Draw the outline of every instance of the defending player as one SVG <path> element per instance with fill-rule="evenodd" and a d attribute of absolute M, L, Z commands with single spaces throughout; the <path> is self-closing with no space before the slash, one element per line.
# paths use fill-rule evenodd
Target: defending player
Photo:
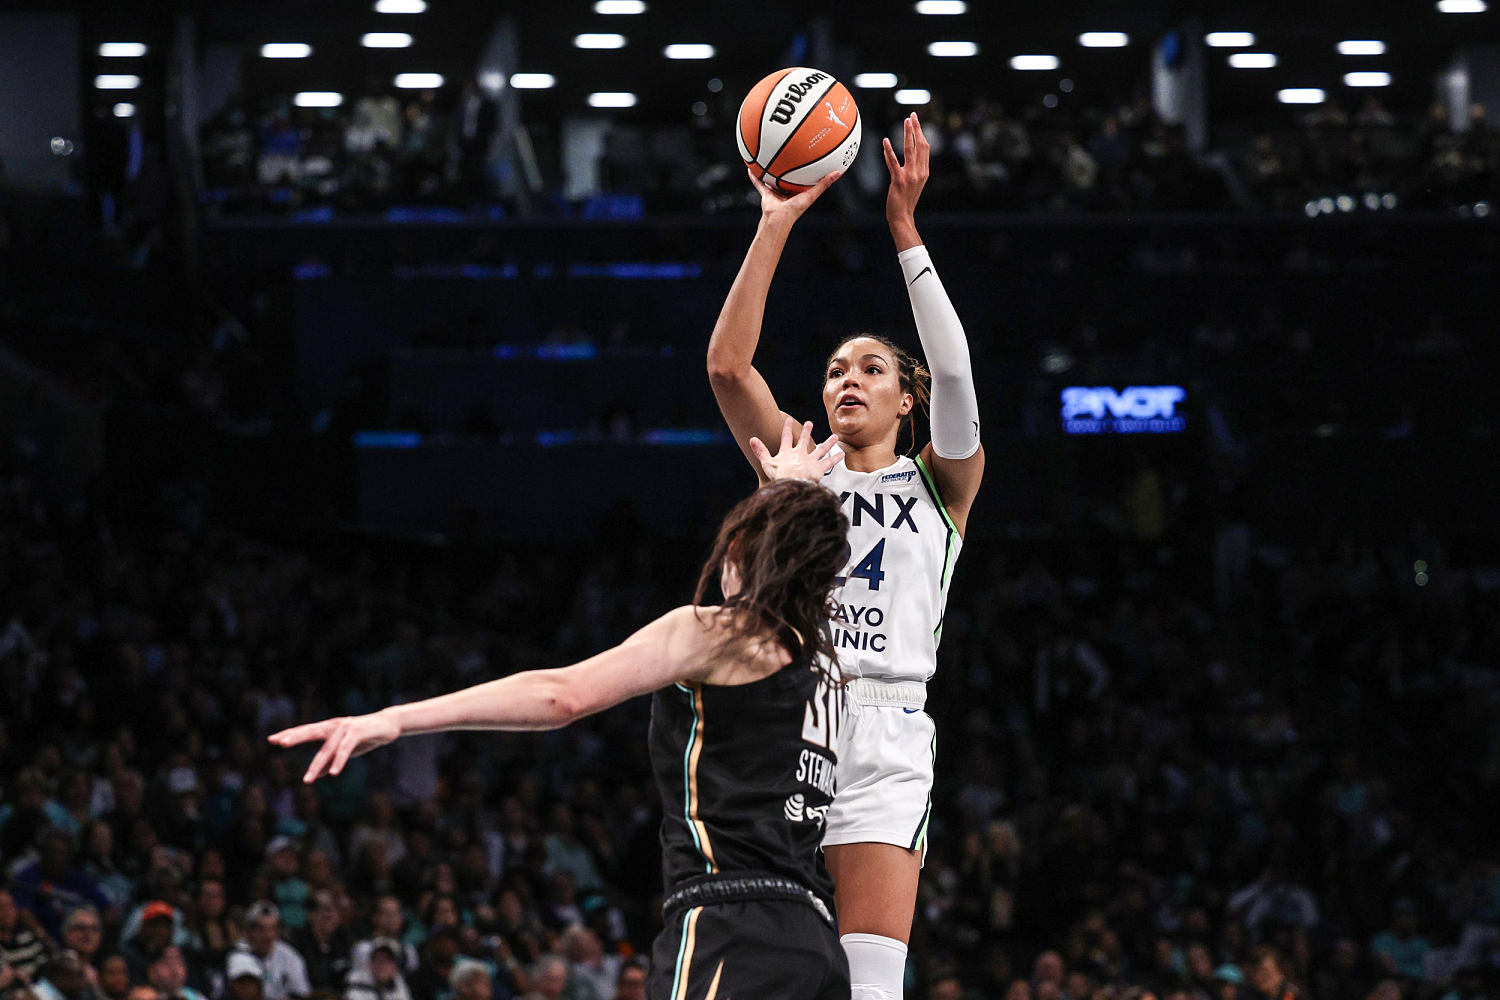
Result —
<path fill-rule="evenodd" d="M 830 594 L 844 557 L 848 523 L 834 497 L 815 484 L 837 460 L 833 437 L 814 450 L 808 423 L 794 448 L 790 422 L 775 457 L 756 440 L 752 446 L 772 482 L 736 506 L 725 519 L 699 581 L 694 605 L 669 612 L 612 649 L 569 667 L 520 673 L 454 693 L 365 715 L 303 725 L 272 735 L 271 742 L 282 747 L 322 740 L 303 780 L 340 773 L 348 760 L 406 735 L 455 730 L 524 730 L 557 728 L 641 694 L 654 692 L 648 744 L 664 808 L 665 927 L 656 941 L 647 995 L 658 1000 L 768 997 L 843 1000 L 849 996 L 848 970 L 828 911 L 832 887 L 817 858 L 824 814 L 832 799 L 843 689 L 829 678 L 834 656 L 827 628 Z M 703 606 L 707 591 L 717 581 L 726 597 L 720 606 Z"/>
<path fill-rule="evenodd" d="M 904 124 L 904 163 L 886 140 L 883 153 L 891 176 L 885 209 L 931 374 L 930 439 L 915 461 L 896 452 L 899 431 L 928 396 L 928 371 L 886 338 L 858 334 L 840 345 L 828 362 L 822 395 L 830 426 L 846 456 L 823 482 L 840 496 L 851 522 L 849 560 L 836 596 L 835 637 L 844 671 L 857 677 L 849 686 L 850 715 L 839 750 L 838 796 L 829 814 L 823 849 L 835 884 L 839 927 L 853 979 L 853 1000 L 889 1000 L 902 997 L 904 968 L 930 809 L 935 739 L 933 722 L 923 711 L 926 682 L 932 674 L 952 569 L 983 470 L 976 396 L 965 335 L 914 224 L 914 209 L 928 175 L 929 148 L 914 114 Z M 709 348 L 708 373 L 722 413 L 764 483 L 769 474 L 748 442 L 780 426 L 785 418 L 753 363 L 767 293 L 791 226 L 837 176 L 826 177 L 810 191 L 787 198 L 752 177 L 763 202 L 759 227 L 714 329 Z"/>

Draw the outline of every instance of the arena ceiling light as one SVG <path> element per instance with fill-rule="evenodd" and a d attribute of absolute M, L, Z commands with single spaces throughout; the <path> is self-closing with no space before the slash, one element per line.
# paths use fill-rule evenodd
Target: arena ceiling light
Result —
<path fill-rule="evenodd" d="M 1024 71 L 1048 71 L 1057 69 L 1060 65 L 1060 60 L 1054 55 L 1030 54 L 1028 55 L 1018 55 L 1011 58 L 1010 63 L 1012 69 Z"/>
<path fill-rule="evenodd" d="M 931 92 L 926 89 L 912 88 L 895 91 L 894 98 L 897 104 L 916 106 L 922 106 L 931 102 L 932 98 Z"/>
<path fill-rule="evenodd" d="M 1436 7 L 1439 12 L 1448 14 L 1481 13 L 1487 10 L 1486 0 L 1438 0 Z"/>
<path fill-rule="evenodd" d="M 637 103 L 638 99 L 636 94 L 629 92 L 596 92 L 588 95 L 587 102 L 591 107 L 600 108 L 627 108 L 634 107 Z"/>
<path fill-rule="evenodd" d="M 328 108 L 341 106 L 343 102 L 342 94 L 335 92 L 301 92 L 294 95 L 293 102 L 297 107 L 318 108 Z"/>
<path fill-rule="evenodd" d="M 107 42 L 100 45 L 98 51 L 99 56 L 107 58 L 137 58 L 145 55 L 148 50 L 144 43 L 134 42 Z"/>
<path fill-rule="evenodd" d="M 1211 47 L 1238 48 L 1248 47 L 1255 44 L 1255 36 L 1252 32 L 1219 31 L 1208 33 L 1205 37 L 1205 43 Z"/>
<path fill-rule="evenodd" d="M 1344 81 L 1347 86 L 1354 87 L 1382 87 L 1389 86 L 1391 82 L 1391 76 L 1388 72 L 1378 71 L 1352 72 L 1345 74 Z"/>
<path fill-rule="evenodd" d="M 886 89 L 893 88 L 897 85 L 898 79 L 896 74 L 884 72 L 868 72 L 858 74 L 852 79 L 855 86 L 864 89 Z"/>
<path fill-rule="evenodd" d="M 552 74 L 544 73 L 523 73 L 519 72 L 511 74 L 509 81 L 511 87 L 517 89 L 548 89 L 555 86 L 556 80 Z"/>
<path fill-rule="evenodd" d="M 929 54 L 936 57 L 971 57 L 977 54 L 979 50 L 977 43 L 970 41 L 938 41 L 928 44 L 928 50 Z"/>
<path fill-rule="evenodd" d="M 924 15 L 943 16 L 960 15 L 967 12 L 967 4 L 962 0 L 918 0 L 915 5 L 915 9 L 918 14 Z"/>
<path fill-rule="evenodd" d="M 394 79 L 394 86 L 401 89 L 434 89 L 442 87 L 444 83 L 444 77 L 437 73 L 415 72 L 399 73 Z"/>
<path fill-rule="evenodd" d="M 377 13 L 388 14 L 417 14 L 425 12 L 427 8 L 426 0 L 375 0 L 374 9 Z"/>
<path fill-rule="evenodd" d="M 1097 48 L 1113 48 L 1124 47 L 1129 44 L 1129 35 L 1123 32 L 1099 31 L 1081 33 L 1078 37 L 1078 42 L 1082 47 Z"/>
<path fill-rule="evenodd" d="M 1272 68 L 1277 65 L 1277 56 L 1272 53 L 1255 53 L 1245 52 L 1231 54 L 1228 58 L 1228 63 L 1231 67 L 1241 69 L 1263 69 Z"/>
<path fill-rule="evenodd" d="M 1338 42 L 1337 49 L 1340 54 L 1347 56 L 1378 56 L 1384 54 L 1386 50 L 1386 45 L 1383 41 L 1375 40 L 1347 40 Z"/>
<path fill-rule="evenodd" d="M 1278 91 L 1278 100 L 1285 104 L 1322 104 L 1326 97 L 1324 90 L 1317 88 L 1289 88 Z"/>
<path fill-rule="evenodd" d="M 261 47 L 261 57 L 270 58 L 295 59 L 310 57 L 313 48 L 305 43 L 268 43 Z"/>
<path fill-rule="evenodd" d="M 106 90 L 125 90 L 139 88 L 141 81 L 138 75 L 124 74 L 104 74 L 94 77 L 94 84 L 97 89 Z"/>
<path fill-rule="evenodd" d="M 593 5 L 595 13 L 605 15 L 636 15 L 644 13 L 648 6 L 641 0 L 599 0 Z"/>
<path fill-rule="evenodd" d="M 575 46 L 582 49 L 618 49 L 624 47 L 626 43 L 625 35 L 614 33 L 583 33 L 575 36 L 574 41 Z"/>
<path fill-rule="evenodd" d="M 364 34 L 361 38 L 361 46 L 371 48 L 386 48 L 390 49 L 411 47 L 413 40 L 409 33 L 397 32 L 373 32 Z"/>
<path fill-rule="evenodd" d="M 121 118 L 127 118 L 135 116 L 136 112 L 136 107 L 133 103 L 122 102 L 114 104 L 112 111 L 114 117 Z"/>
<path fill-rule="evenodd" d="M 711 44 L 701 43 L 674 43 L 666 46 L 663 51 L 664 56 L 669 59 L 680 60 L 699 60 L 712 58 L 715 54 L 715 49 Z"/>

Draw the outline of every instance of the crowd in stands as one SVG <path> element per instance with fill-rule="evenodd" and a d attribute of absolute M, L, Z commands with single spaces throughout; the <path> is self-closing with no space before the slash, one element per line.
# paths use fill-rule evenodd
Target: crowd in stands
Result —
<path fill-rule="evenodd" d="M 1288 108 L 1278 128 L 1217 123 L 1206 151 L 1191 150 L 1183 127 L 1162 122 L 1144 97 L 1105 108 L 1051 95 L 1050 102 L 1008 107 L 990 99 L 948 106 L 938 100 L 919 110 L 933 146 L 934 180 L 923 205 L 934 208 L 1004 211 L 1132 212 L 1202 210 L 1301 212 L 1325 199 L 1354 198 L 1353 210 L 1406 208 L 1487 210 L 1500 194 L 1500 133 L 1478 103 L 1456 124 L 1443 103 L 1423 115 L 1394 115 L 1374 96 L 1346 109 L 1334 100 L 1299 113 Z M 334 109 L 295 108 L 281 98 L 258 104 L 236 99 L 205 125 L 202 140 L 207 198 L 224 212 L 271 212 L 316 209 L 358 214 L 411 206 L 564 214 L 588 209 L 590 200 L 623 195 L 635 211 L 719 211 L 748 202 L 732 139 L 733 107 L 707 111 L 679 124 L 644 124 L 627 119 L 610 123 L 591 170 L 576 165 L 565 184 L 564 123 L 532 121 L 506 129 L 494 101 L 470 83 L 455 98 L 429 91 L 401 100 L 389 95 L 359 98 Z M 883 195 L 879 169 L 856 171 L 840 197 L 848 208 L 878 208 Z M 882 113 L 876 92 L 868 93 L 872 115 Z M 891 121 L 910 109 L 892 106 Z M 515 138 L 524 130 L 523 157 Z"/>
<path fill-rule="evenodd" d="M 264 735 L 295 721 L 353 712 L 591 653 L 684 596 L 692 567 L 637 537 L 571 549 L 434 555 L 362 546 L 344 559 L 318 559 L 190 520 L 174 524 L 97 499 L 47 499 L 22 455 L 9 460 L 0 487 L 0 990 L 8 1000 L 423 1000 L 641 996 L 642 955 L 659 922 L 658 808 L 644 759 L 645 705 L 637 702 L 557 734 L 420 737 L 356 761 L 339 779 L 302 786 L 306 755 L 269 750 Z M 1335 531 L 1296 544 L 1266 525 L 1208 509 L 1145 464 L 1122 484 L 1108 536 L 972 546 L 959 569 L 930 704 L 942 732 L 934 823 L 914 931 L 909 996 L 953 1000 L 1476 1000 L 1500 988 L 1500 867 L 1486 807 L 1499 791 L 1500 572 L 1418 524 L 1407 537 L 1365 540 Z"/>

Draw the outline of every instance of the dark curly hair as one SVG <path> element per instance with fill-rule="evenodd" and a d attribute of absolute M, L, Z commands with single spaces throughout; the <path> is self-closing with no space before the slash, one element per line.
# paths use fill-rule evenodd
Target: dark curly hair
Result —
<path fill-rule="evenodd" d="M 807 657 L 816 669 L 822 669 L 817 653 L 833 665 L 837 658 L 828 624 L 832 616 L 832 594 L 836 577 L 848 559 L 848 522 L 837 496 L 820 485 L 798 478 L 771 481 L 735 506 L 725 518 L 698 581 L 693 603 L 701 606 L 719 581 L 726 562 L 733 563 L 742 581 L 738 592 L 721 603 L 729 625 L 724 647 L 771 636 L 796 658 Z"/>

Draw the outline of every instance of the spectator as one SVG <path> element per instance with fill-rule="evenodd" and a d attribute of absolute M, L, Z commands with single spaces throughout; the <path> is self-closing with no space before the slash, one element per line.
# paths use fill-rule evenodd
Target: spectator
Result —
<path fill-rule="evenodd" d="M 17 980 L 22 983 L 30 983 L 51 954 L 47 937 L 34 916 L 19 909 L 11 892 L 0 887 L 0 970 L 0 974 L 11 978 L 11 988 Z"/>
<path fill-rule="evenodd" d="M 388 939 L 403 942 L 403 933 L 405 926 L 405 915 L 400 899 L 392 895 L 385 895 L 377 898 L 371 918 L 372 937 L 356 943 L 351 956 L 352 968 L 357 970 L 368 966 L 369 957 L 375 940 Z M 402 974 L 414 973 L 419 968 L 419 957 L 415 947 L 409 943 L 402 943 Z"/>
<path fill-rule="evenodd" d="M 95 984 L 97 973 L 95 965 L 99 958 L 103 940 L 103 925 L 99 911 L 89 904 L 73 909 L 64 920 L 62 931 L 62 945 L 76 955 L 84 963 L 90 982 Z"/>
<path fill-rule="evenodd" d="M 167 946 L 173 942 L 177 913 L 170 904 L 162 900 L 156 900 L 149 903 L 142 909 L 137 929 L 131 936 L 121 942 L 120 953 L 129 964 L 132 982 L 144 982 L 149 967 Z"/>
<path fill-rule="evenodd" d="M 400 942 L 387 938 L 376 938 L 371 943 L 367 966 L 356 969 L 349 974 L 344 994 L 345 1000 L 411 1000 L 411 993 L 401 973 L 399 960 L 404 951 Z"/>
<path fill-rule="evenodd" d="M 170 944 L 158 956 L 148 969 L 147 982 L 158 991 L 161 1000 L 206 1000 L 204 994 L 188 985 L 189 972 L 188 964 L 181 948 Z"/>
<path fill-rule="evenodd" d="M 461 959 L 453 964 L 449 981 L 453 994 L 454 1000 L 494 1000 L 494 982 L 488 970 L 483 963 L 468 959 Z"/>
<path fill-rule="evenodd" d="M 279 836 L 272 839 L 266 850 L 273 900 L 278 906 L 283 924 L 292 933 L 302 930 L 307 924 L 307 902 L 310 891 L 308 884 L 300 876 L 300 860 L 296 841 L 286 836 Z"/>
<path fill-rule="evenodd" d="M 562 952 L 570 964 L 570 979 L 582 986 L 587 994 L 599 1000 L 608 997 L 616 985 L 624 959 L 617 954 L 606 954 L 598 934 L 583 925 L 576 925 L 563 932 L 561 943 Z"/>
<path fill-rule="evenodd" d="M 261 966 L 252 957 L 242 953 L 231 952 L 227 960 L 226 975 L 228 982 L 228 1000 L 266 1000 Z"/>
<path fill-rule="evenodd" d="M 352 964 L 351 959 L 354 943 L 348 928 L 344 925 L 335 896 L 331 891 L 323 890 L 313 893 L 307 926 L 292 936 L 292 943 L 307 963 L 310 987 L 315 991 L 341 993 Z"/>
<path fill-rule="evenodd" d="M 130 968 L 125 956 L 118 954 L 111 954 L 102 961 L 99 968 L 98 985 L 99 993 L 107 1000 L 125 1000 L 132 984 Z"/>
<path fill-rule="evenodd" d="M 46 933 L 55 938 L 60 936 L 63 921 L 68 911 L 84 903 L 89 903 L 101 909 L 108 908 L 109 902 L 93 881 L 71 863 L 73 845 L 71 837 L 64 830 L 54 827 L 46 830 L 40 836 L 38 861 L 15 872 L 11 880 L 12 890 L 17 904 L 35 914 Z"/>
<path fill-rule="evenodd" d="M 215 877 L 203 878 L 198 887 L 191 916 L 186 925 L 189 942 L 197 960 L 207 969 L 222 969 L 227 955 L 241 935 L 241 930 L 228 916 L 226 895 L 223 882 Z"/>
<path fill-rule="evenodd" d="M 32 993 L 38 1000 L 88 1000 L 91 996 L 90 971 L 76 955 L 63 950 L 39 970 L 37 981 L 33 984 Z M 0 993 L 5 992 L 5 987 L 0 985 Z"/>
<path fill-rule="evenodd" d="M 1394 903 L 1392 927 L 1376 935 L 1370 945 L 1371 956 L 1383 972 L 1404 977 L 1415 982 L 1426 978 L 1426 958 L 1431 949 L 1429 942 L 1418 933 L 1418 913 L 1414 901 L 1403 897 Z"/>
<path fill-rule="evenodd" d="M 560 955 L 548 954 L 540 958 L 531 974 L 532 990 L 526 994 L 525 1000 L 588 1000 L 588 995 L 577 990 L 569 980 L 569 970 L 567 960 Z"/>
<path fill-rule="evenodd" d="M 632 960 L 622 964 L 618 973 L 612 1000 L 645 1000 L 646 992 L 647 970 L 640 962 Z"/>
<path fill-rule="evenodd" d="M 254 968 L 259 976 L 264 1000 L 284 1000 L 307 997 L 311 992 L 306 965 L 300 954 L 280 937 L 281 929 L 280 915 L 275 905 L 266 899 L 252 905 L 246 912 L 246 934 L 229 953 L 225 974 L 232 982 L 238 970 Z"/>
<path fill-rule="evenodd" d="M 1287 979 L 1283 972 L 1279 952 L 1272 946 L 1260 946 L 1255 951 L 1251 959 L 1249 982 L 1249 996 L 1254 1000 L 1302 1000 L 1302 992 Z"/>

